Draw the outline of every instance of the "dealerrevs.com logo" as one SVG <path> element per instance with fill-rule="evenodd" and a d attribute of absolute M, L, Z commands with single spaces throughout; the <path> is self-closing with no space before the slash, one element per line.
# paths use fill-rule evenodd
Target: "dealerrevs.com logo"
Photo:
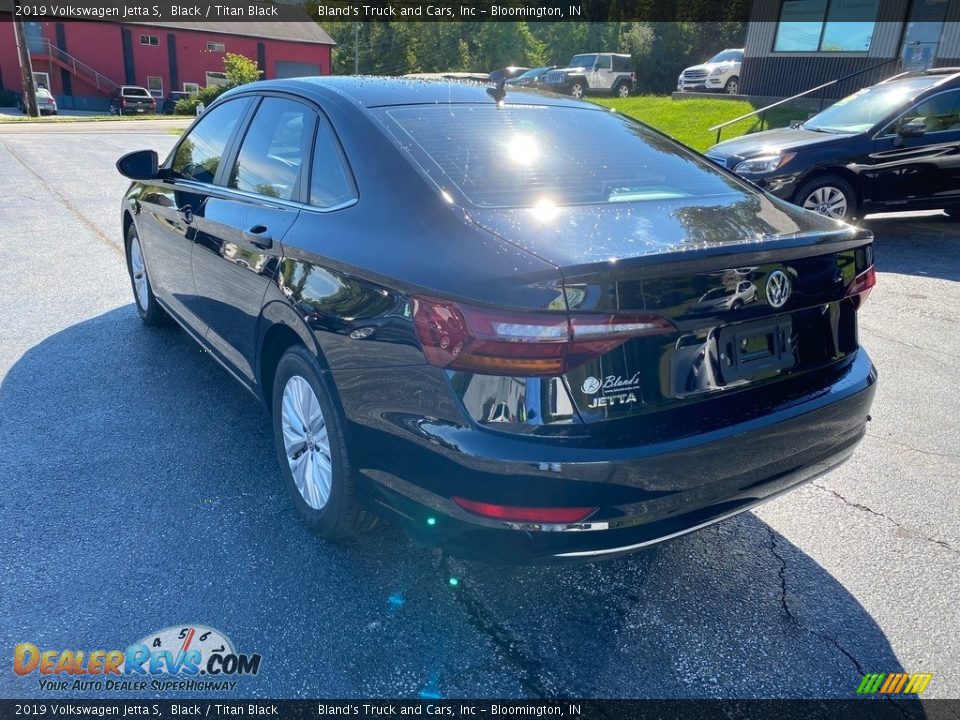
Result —
<path fill-rule="evenodd" d="M 226 691 L 235 689 L 238 676 L 255 675 L 260 671 L 261 655 L 238 653 L 230 639 L 218 630 L 200 625 L 186 625 L 171 627 L 149 635 L 124 649 L 49 649 L 27 642 L 16 645 L 13 656 L 13 672 L 22 677 L 37 676 L 41 691 L 87 690 L 128 692 L 155 691 Z"/>

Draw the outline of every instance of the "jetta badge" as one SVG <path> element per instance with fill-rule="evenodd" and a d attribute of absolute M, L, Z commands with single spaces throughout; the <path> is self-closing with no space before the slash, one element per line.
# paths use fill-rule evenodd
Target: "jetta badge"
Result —
<path fill-rule="evenodd" d="M 769 274 L 766 284 L 766 295 L 769 305 L 774 308 L 779 308 L 785 305 L 791 294 L 791 284 L 788 276 L 783 272 L 778 269 Z"/>

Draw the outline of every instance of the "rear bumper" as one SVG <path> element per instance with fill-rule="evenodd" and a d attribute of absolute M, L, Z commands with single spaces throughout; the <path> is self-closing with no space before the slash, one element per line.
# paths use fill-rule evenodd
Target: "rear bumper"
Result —
<path fill-rule="evenodd" d="M 390 462 L 357 462 L 374 501 L 395 513 L 414 536 L 430 544 L 442 545 L 457 555 L 496 562 L 547 563 L 614 557 L 695 530 L 744 511 L 831 470 L 846 460 L 862 438 L 875 390 L 876 371 L 862 349 L 831 383 L 797 402 L 749 420 L 704 433 L 665 442 L 613 448 L 586 448 L 496 434 L 484 430 L 426 420 L 409 424 L 422 437 L 405 442 L 396 437 L 387 440 Z M 493 520 L 467 512 L 452 501 L 453 495 L 490 503 L 546 507 L 587 506 L 599 508 L 583 522 L 560 525 Z M 364 448 L 385 440 L 382 432 L 365 436 Z"/>

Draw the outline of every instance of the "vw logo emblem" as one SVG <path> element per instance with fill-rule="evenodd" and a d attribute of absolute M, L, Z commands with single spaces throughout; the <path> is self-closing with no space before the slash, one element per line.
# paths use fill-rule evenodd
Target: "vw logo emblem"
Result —
<path fill-rule="evenodd" d="M 581 388 L 584 393 L 591 395 L 596 393 L 601 387 L 601 382 L 597 377 L 589 376 L 583 381 Z"/>
<path fill-rule="evenodd" d="M 769 274 L 766 284 L 766 295 L 769 305 L 774 308 L 781 308 L 787 301 L 791 293 L 791 285 L 789 277 L 783 272 L 778 269 Z"/>

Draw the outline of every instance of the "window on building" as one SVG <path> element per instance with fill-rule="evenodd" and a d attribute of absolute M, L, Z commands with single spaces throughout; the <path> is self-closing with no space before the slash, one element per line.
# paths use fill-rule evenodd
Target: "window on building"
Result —
<path fill-rule="evenodd" d="M 774 42 L 774 52 L 868 52 L 873 37 L 880 0 L 784 0 Z"/>
<path fill-rule="evenodd" d="M 220 42 L 207 41 L 207 50 L 211 52 L 225 52 L 225 44 Z"/>
<path fill-rule="evenodd" d="M 215 177 L 227 143 L 240 119 L 245 115 L 251 98 L 239 98 L 219 105 L 203 114 L 198 122 L 177 146 L 171 168 L 175 176 L 205 183 L 212 183 Z"/>
<path fill-rule="evenodd" d="M 159 76 L 147 76 L 147 88 L 152 96 L 156 98 L 163 98 L 163 79 Z"/>
<path fill-rule="evenodd" d="M 190 93 L 195 93 L 199 92 L 200 87 L 198 83 L 184 82 L 183 85 L 183 92 Z"/>
<path fill-rule="evenodd" d="M 140 45 L 159 46 L 159 37 L 155 35 L 140 34 Z"/>
<path fill-rule="evenodd" d="M 246 133 L 228 180 L 229 187 L 261 195 L 287 200 L 293 199 L 296 194 L 308 136 L 313 130 L 314 114 L 306 105 L 290 100 L 269 97 L 264 99 Z"/>

